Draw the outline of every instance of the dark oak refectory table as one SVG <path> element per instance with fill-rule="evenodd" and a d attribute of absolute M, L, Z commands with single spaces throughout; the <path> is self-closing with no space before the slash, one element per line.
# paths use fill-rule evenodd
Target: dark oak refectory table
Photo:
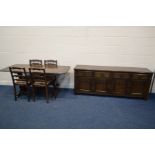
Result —
<path fill-rule="evenodd" d="M 151 88 L 151 84 L 153 72 L 146 68 L 126 67 L 122 67 L 104 66 L 100 66 L 82 65 L 78 65 L 74 68 L 75 76 L 75 84 L 74 86 L 75 94 L 82 94 L 103 95 L 118 96 L 127 97 L 131 97 L 147 99 Z"/>
<path fill-rule="evenodd" d="M 60 77 L 58 76 L 65 75 L 67 72 L 68 74 L 68 72 L 70 68 L 70 66 L 63 66 L 51 67 L 47 67 L 45 68 L 44 66 L 39 68 L 44 68 L 47 75 L 55 75 L 56 79 L 55 84 L 55 88 L 56 90 L 59 85 L 58 80 L 56 80 Z M 25 68 L 25 69 L 28 74 L 29 72 L 30 65 L 28 64 L 15 64 L 4 68 L 0 70 L 2 72 L 9 72 L 9 67 L 20 67 Z"/>
<path fill-rule="evenodd" d="M 58 75 L 65 74 L 69 71 L 70 67 L 68 66 L 63 66 L 51 67 L 53 68 L 47 67 L 46 69 L 44 66 L 41 68 L 45 68 L 45 70 L 47 75 L 48 74 L 53 74 Z M 26 69 L 26 72 L 29 72 L 30 65 L 28 64 L 16 64 L 12 65 L 8 67 L 6 67 L 0 70 L 2 72 L 9 72 L 9 67 L 21 67 Z"/>

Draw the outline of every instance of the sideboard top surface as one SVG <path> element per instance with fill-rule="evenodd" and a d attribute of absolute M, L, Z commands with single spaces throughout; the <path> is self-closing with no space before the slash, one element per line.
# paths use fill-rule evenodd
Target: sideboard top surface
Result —
<path fill-rule="evenodd" d="M 73 69 L 78 70 L 89 70 L 104 71 L 102 70 L 106 71 L 110 71 L 125 72 L 133 72 L 148 73 L 152 73 L 152 71 L 150 71 L 150 70 L 146 68 L 132 67 L 125 67 L 111 66 L 102 66 L 88 65 L 78 65 Z"/>

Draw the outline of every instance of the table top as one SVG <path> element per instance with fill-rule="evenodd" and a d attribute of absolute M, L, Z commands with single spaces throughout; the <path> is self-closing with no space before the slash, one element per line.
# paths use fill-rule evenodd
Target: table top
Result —
<path fill-rule="evenodd" d="M 48 74 L 64 74 L 68 72 L 70 68 L 70 66 L 63 66 L 51 67 L 53 68 L 49 67 L 46 68 L 44 66 L 40 68 L 45 68 L 45 69 L 45 72 Z M 14 65 L 6 67 L 2 69 L 0 69 L 1 72 L 9 72 L 9 67 L 22 67 L 26 69 L 26 72 L 29 72 L 30 65 L 28 64 L 14 64 Z"/>
<path fill-rule="evenodd" d="M 78 65 L 73 69 L 78 70 L 91 70 L 104 71 L 102 70 L 106 71 L 110 71 L 125 72 L 132 72 L 147 73 L 152 73 L 152 71 L 150 71 L 150 70 L 146 68 L 132 67 L 124 67 L 110 66 L 102 66 L 88 65 Z"/>

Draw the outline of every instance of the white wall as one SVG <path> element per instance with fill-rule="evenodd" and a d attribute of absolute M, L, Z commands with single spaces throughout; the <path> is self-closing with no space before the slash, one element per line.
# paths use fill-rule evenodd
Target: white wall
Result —
<path fill-rule="evenodd" d="M 1 68 L 17 63 L 28 63 L 29 59 L 35 58 L 40 59 L 57 59 L 60 65 L 67 65 L 71 66 L 70 74 L 63 83 L 61 87 L 73 87 L 74 83 L 73 69 L 76 64 L 82 64 L 116 66 L 125 66 L 146 67 L 153 71 L 155 70 L 155 27 L 0 27 L 0 68 Z M 10 73 L 0 73 L 0 84 L 10 84 L 11 82 Z M 155 92 L 155 86 L 154 89 Z"/>

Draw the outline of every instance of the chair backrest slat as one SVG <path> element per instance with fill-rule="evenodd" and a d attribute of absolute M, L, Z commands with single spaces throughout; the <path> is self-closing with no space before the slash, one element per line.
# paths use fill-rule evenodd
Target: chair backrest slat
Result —
<path fill-rule="evenodd" d="M 31 78 L 32 83 L 37 82 L 46 82 L 44 83 L 48 82 L 46 80 L 46 76 L 45 69 L 41 68 L 43 69 L 39 68 L 29 68 L 29 70 Z"/>
<path fill-rule="evenodd" d="M 42 60 L 36 59 L 31 59 L 33 60 L 29 60 L 30 67 L 42 67 Z"/>
<path fill-rule="evenodd" d="M 28 79 L 25 68 L 13 67 L 9 67 L 9 68 L 11 75 L 13 83 L 16 83 L 18 81 L 22 81 L 28 83 Z"/>
<path fill-rule="evenodd" d="M 56 67 L 57 67 L 57 60 L 44 60 L 44 66 L 47 67 L 51 67 L 49 68 Z"/>

